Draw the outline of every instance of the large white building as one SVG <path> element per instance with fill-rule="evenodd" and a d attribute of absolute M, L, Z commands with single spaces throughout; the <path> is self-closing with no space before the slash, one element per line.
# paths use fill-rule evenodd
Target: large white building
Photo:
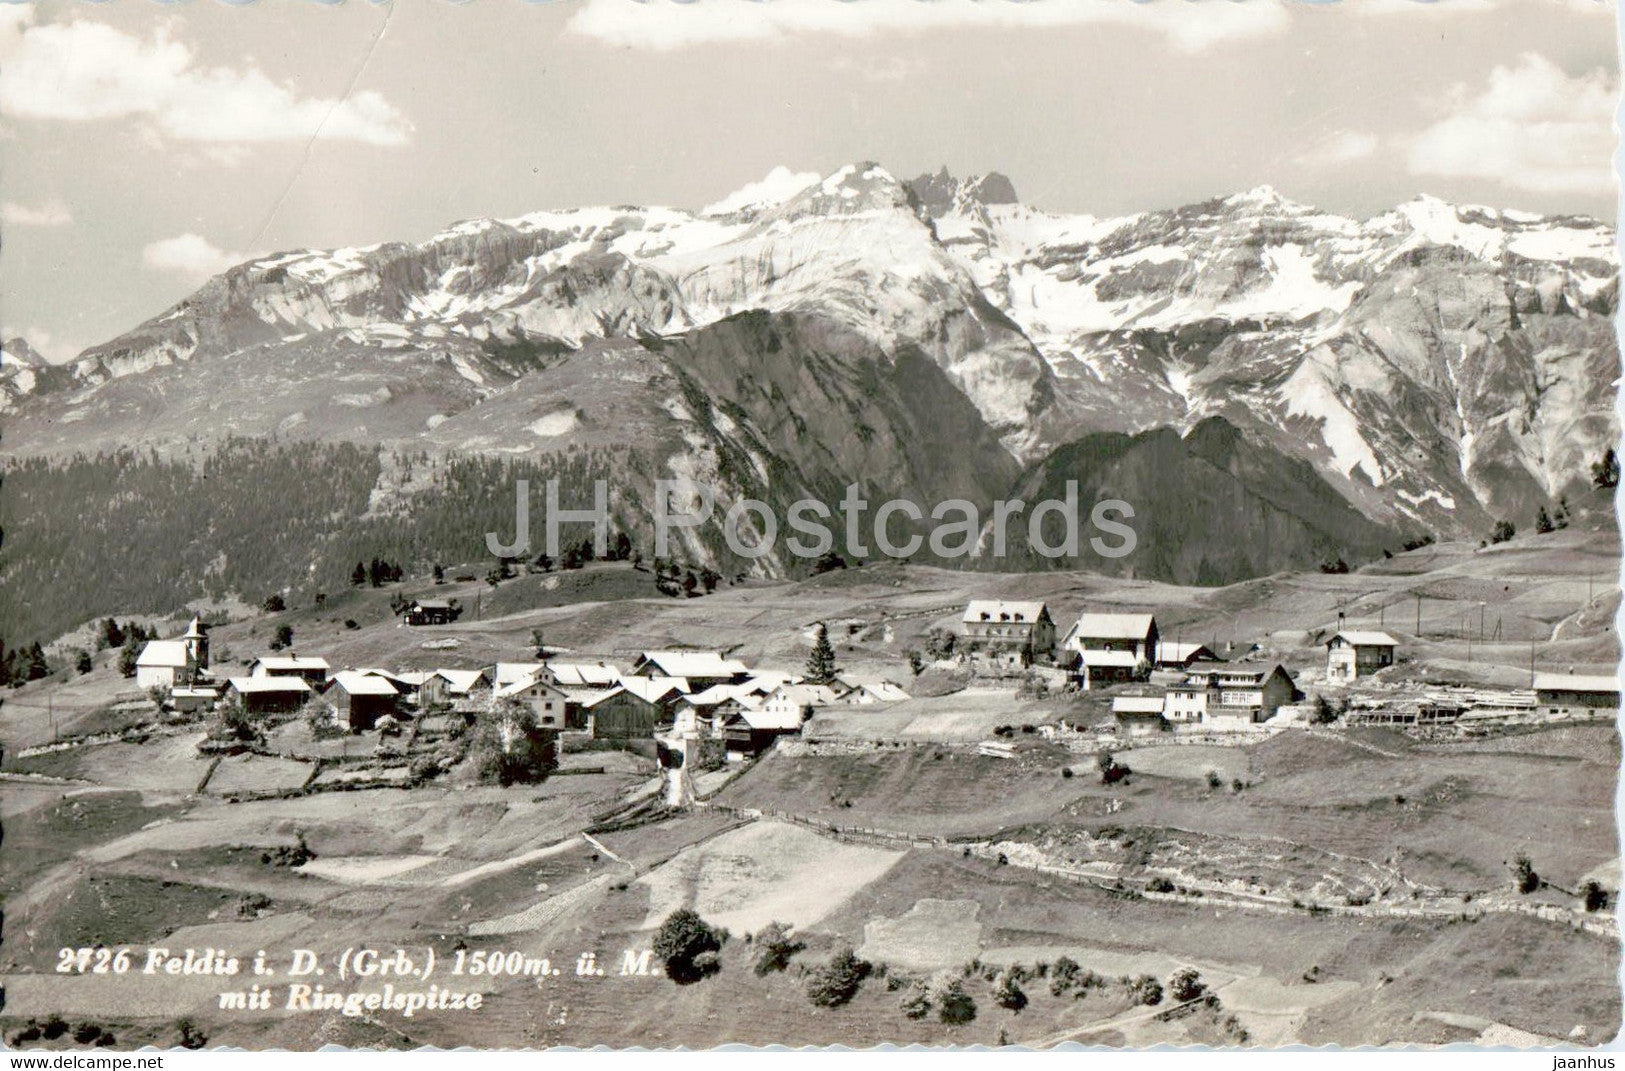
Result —
<path fill-rule="evenodd" d="M 192 684 L 201 676 L 205 676 L 208 666 L 208 642 L 198 618 L 194 616 L 185 634 L 177 639 L 148 641 L 138 655 L 136 665 L 136 684 L 144 690 L 160 687 L 172 692 L 175 688 Z"/>

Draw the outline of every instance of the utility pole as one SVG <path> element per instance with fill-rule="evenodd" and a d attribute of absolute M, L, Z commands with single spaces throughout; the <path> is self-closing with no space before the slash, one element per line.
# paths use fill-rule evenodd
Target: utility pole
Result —
<path fill-rule="evenodd" d="M 1419 592 L 1416 597 L 1416 615 L 1415 634 L 1418 639 L 1422 639 L 1421 627 L 1422 605 L 1422 596 Z"/>
<path fill-rule="evenodd" d="M 1530 671 L 1529 686 L 1532 691 L 1534 687 L 1535 673 L 1536 642 L 1532 640 L 1530 646 Z"/>

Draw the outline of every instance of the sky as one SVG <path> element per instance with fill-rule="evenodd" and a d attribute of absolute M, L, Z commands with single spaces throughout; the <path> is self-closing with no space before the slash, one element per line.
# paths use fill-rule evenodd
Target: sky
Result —
<path fill-rule="evenodd" d="M 493 0 L 399 4 L 192 0 L 176 3 L 0 5 L 0 337 L 23 336 L 50 360 L 65 360 L 166 310 L 210 276 L 249 257 L 283 250 L 423 240 L 456 220 L 591 204 L 661 204 L 698 209 L 780 167 L 828 174 L 846 163 L 875 160 L 901 178 L 937 170 L 1006 173 L 1024 202 L 1047 211 L 1116 215 L 1182 204 L 1271 184 L 1291 199 L 1364 218 L 1422 193 L 1460 202 L 1616 219 L 1614 115 L 1620 91 L 1617 10 L 1608 0 L 866 0 Z"/>

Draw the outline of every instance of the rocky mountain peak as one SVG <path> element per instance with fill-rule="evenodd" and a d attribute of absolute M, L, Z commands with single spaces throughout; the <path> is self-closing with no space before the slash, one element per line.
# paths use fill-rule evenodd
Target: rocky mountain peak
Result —
<path fill-rule="evenodd" d="M 9 374 L 21 368 L 37 369 L 47 364 L 44 358 L 23 337 L 15 337 L 4 342 L 0 349 L 0 369 Z"/>
<path fill-rule="evenodd" d="M 936 217 L 956 211 L 967 212 L 978 206 L 1016 204 L 1020 201 L 1010 179 L 997 171 L 962 179 L 954 177 L 945 165 L 935 174 L 923 174 L 907 182 L 907 186 L 929 215 Z"/>

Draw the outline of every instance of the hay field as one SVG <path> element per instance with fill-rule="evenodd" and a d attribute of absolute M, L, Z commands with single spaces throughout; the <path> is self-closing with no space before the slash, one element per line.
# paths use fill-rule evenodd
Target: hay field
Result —
<path fill-rule="evenodd" d="M 636 883 L 649 890 L 650 904 L 643 928 L 654 929 L 672 911 L 685 906 L 736 933 L 753 932 L 776 920 L 798 929 L 815 925 L 859 889 L 884 875 L 901 858 L 903 853 L 836 843 L 804 828 L 776 822 L 760 822 L 724 834 L 681 853 Z"/>

